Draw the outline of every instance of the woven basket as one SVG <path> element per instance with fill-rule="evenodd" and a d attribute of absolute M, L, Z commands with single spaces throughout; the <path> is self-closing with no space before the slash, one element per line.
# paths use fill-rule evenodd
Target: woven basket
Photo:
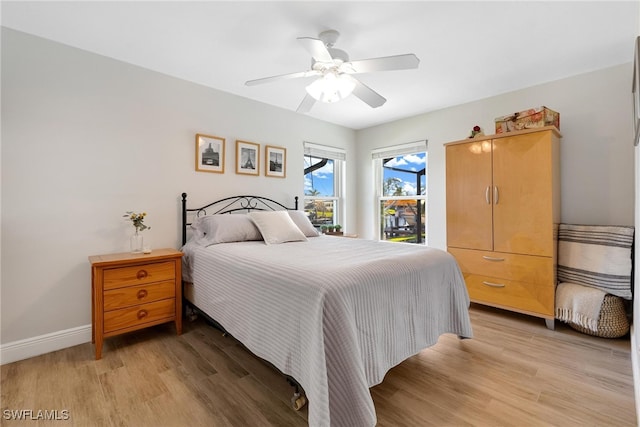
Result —
<path fill-rule="evenodd" d="M 570 322 L 568 322 L 573 329 L 586 334 L 606 338 L 618 338 L 624 336 L 629 332 L 630 326 L 626 314 L 624 303 L 622 298 L 607 293 L 604 298 L 597 324 L 597 333 L 591 330 Z"/>

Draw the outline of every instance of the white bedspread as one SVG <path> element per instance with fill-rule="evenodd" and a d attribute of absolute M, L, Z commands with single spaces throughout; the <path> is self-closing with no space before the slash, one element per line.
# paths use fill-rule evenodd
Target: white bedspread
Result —
<path fill-rule="evenodd" d="M 380 383 L 389 369 L 423 349 L 436 343 L 440 334 L 449 333 L 471 338 L 472 332 L 468 312 L 469 300 L 463 278 L 453 257 L 446 252 L 422 246 L 326 236 L 321 236 L 307 241 L 265 246 L 264 242 L 225 243 L 204 248 L 188 243 L 184 248 L 185 278 L 193 282 L 192 302 L 214 319 L 256 355 L 269 361 L 284 373 L 295 378 L 305 391 L 309 402 L 309 426 L 374 426 L 377 420 L 369 388 Z"/>

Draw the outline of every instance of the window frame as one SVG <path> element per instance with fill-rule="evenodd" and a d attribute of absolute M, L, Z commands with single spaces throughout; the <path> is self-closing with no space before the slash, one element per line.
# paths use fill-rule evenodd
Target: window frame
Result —
<path fill-rule="evenodd" d="M 340 224 L 344 228 L 346 226 L 345 221 L 346 216 L 345 207 L 345 190 L 346 186 L 344 181 L 346 164 L 346 153 L 344 149 L 308 142 L 304 142 L 304 158 L 309 157 L 320 159 L 333 160 L 333 196 L 314 196 L 308 195 L 303 190 L 303 207 L 312 201 L 320 200 L 333 202 L 333 224 Z M 308 173 L 304 173 L 305 178 Z"/>
<path fill-rule="evenodd" d="M 375 218 L 374 223 L 377 240 L 382 241 L 387 241 L 383 237 L 384 232 L 382 228 L 382 222 L 383 212 L 381 212 L 383 202 L 391 200 L 414 200 L 418 203 L 424 202 L 424 221 L 423 228 L 425 232 L 424 240 L 415 244 L 428 245 L 428 217 L 427 213 L 428 199 L 428 193 L 427 189 L 428 181 L 428 146 L 427 139 L 415 142 L 372 150 L 372 158 L 375 184 L 374 188 L 375 200 L 374 205 Z M 417 153 L 425 153 L 425 181 L 424 194 L 392 196 L 387 196 L 383 195 L 384 185 L 384 160 Z"/>

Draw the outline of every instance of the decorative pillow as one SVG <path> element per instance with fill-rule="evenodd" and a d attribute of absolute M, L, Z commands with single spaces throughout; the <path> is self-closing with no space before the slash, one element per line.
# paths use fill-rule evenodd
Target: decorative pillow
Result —
<path fill-rule="evenodd" d="M 192 224 L 192 228 L 197 232 L 193 236 L 201 236 L 199 242 L 201 244 L 208 245 L 233 242 L 262 240 L 262 236 L 251 219 L 245 214 L 221 214 L 201 217 L 197 218 Z"/>
<path fill-rule="evenodd" d="M 607 293 L 631 300 L 632 296 L 631 288 L 632 250 L 634 235 L 634 227 L 626 226 L 597 226 L 564 224 L 560 224 L 558 238 L 558 281 L 579 284 L 599 289 Z"/>
<path fill-rule="evenodd" d="M 307 241 L 306 237 L 294 222 L 286 211 L 270 211 L 266 212 L 251 212 L 247 214 L 251 219 L 259 230 L 266 244 L 277 244 L 294 241 Z"/>
<path fill-rule="evenodd" d="M 309 219 L 304 211 L 296 210 L 288 211 L 289 215 L 293 221 L 303 233 L 307 237 L 315 237 L 319 236 L 319 232 L 317 230 L 313 225 Z"/>

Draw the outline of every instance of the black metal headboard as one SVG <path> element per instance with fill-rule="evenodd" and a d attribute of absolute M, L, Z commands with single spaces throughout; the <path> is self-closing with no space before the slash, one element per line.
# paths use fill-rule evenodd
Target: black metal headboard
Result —
<path fill-rule="evenodd" d="M 187 193 L 182 193 L 182 246 L 187 242 L 187 226 L 191 224 L 188 219 L 190 213 L 196 217 L 207 215 L 224 214 L 242 211 L 242 212 L 261 211 L 292 210 L 298 210 L 298 195 L 294 199 L 294 207 L 291 208 L 271 199 L 259 196 L 247 195 L 232 196 L 212 202 L 204 206 L 196 208 L 187 208 Z"/>

